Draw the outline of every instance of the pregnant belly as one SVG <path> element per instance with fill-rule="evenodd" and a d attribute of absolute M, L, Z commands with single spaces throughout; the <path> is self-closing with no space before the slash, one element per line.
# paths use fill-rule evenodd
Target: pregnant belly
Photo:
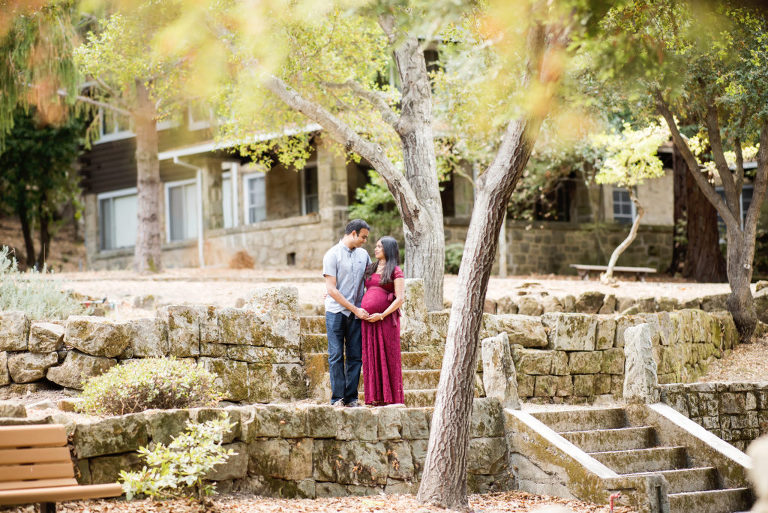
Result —
<path fill-rule="evenodd" d="M 364 295 L 362 300 L 361 307 L 369 313 L 379 313 L 384 312 L 391 302 L 386 300 L 389 293 L 381 287 L 371 287 Z"/>

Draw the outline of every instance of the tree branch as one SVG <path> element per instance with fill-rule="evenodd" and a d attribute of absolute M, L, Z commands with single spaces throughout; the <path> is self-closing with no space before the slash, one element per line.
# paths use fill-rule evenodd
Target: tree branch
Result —
<path fill-rule="evenodd" d="M 382 147 L 364 138 L 350 127 L 321 106 L 304 98 L 297 92 L 288 88 L 287 84 L 277 77 L 271 76 L 265 81 L 265 87 L 289 106 L 322 126 L 333 138 L 347 149 L 355 152 L 370 162 L 385 181 L 403 215 L 408 214 L 416 217 L 421 209 L 416 196 L 403 174 L 398 171 L 393 164 L 386 156 Z"/>
<path fill-rule="evenodd" d="M 725 157 L 724 152 L 718 119 L 717 108 L 711 104 L 707 111 L 706 118 L 707 129 L 714 162 L 720 176 L 728 207 L 736 215 L 740 215 L 740 190 L 737 190 L 734 179 Z"/>
<path fill-rule="evenodd" d="M 716 209 L 725 223 L 728 230 L 740 231 L 741 227 L 740 223 L 728 207 L 723 199 L 700 171 L 699 164 L 687 143 L 681 134 L 673 115 L 668 105 L 659 91 L 655 90 L 654 95 L 657 109 L 665 120 L 670 130 L 674 142 L 685 161 L 694 180 L 697 184 L 704 195 Z"/>
<path fill-rule="evenodd" d="M 79 101 L 103 108 L 108 109 L 128 117 L 132 116 L 131 112 L 127 110 L 105 102 L 98 101 L 86 96 L 80 95 L 76 95 L 71 97 L 78 101 Z M 69 97 L 70 96 L 64 89 L 59 89 L 57 92 L 58 95 L 64 97 Z"/>
<path fill-rule="evenodd" d="M 352 80 L 347 80 L 346 82 L 340 83 L 327 82 L 323 81 L 321 83 L 323 86 L 334 89 L 349 89 L 357 96 L 366 100 L 380 112 L 384 121 L 394 128 L 396 132 L 400 133 L 400 117 L 388 104 L 384 95 L 379 92 L 366 89 L 359 82 Z"/>
<path fill-rule="evenodd" d="M 768 121 L 763 121 L 761 129 L 759 147 L 757 158 L 758 163 L 754 183 L 753 195 L 750 206 L 746 214 L 744 226 L 746 240 L 754 240 L 756 233 L 757 222 L 759 217 L 761 208 L 766 196 L 766 190 L 768 187 Z"/>
<path fill-rule="evenodd" d="M 743 191 L 743 185 L 745 173 L 744 170 L 743 152 L 741 144 L 741 139 L 737 136 L 734 141 L 735 150 L 736 158 L 736 191 Z"/>

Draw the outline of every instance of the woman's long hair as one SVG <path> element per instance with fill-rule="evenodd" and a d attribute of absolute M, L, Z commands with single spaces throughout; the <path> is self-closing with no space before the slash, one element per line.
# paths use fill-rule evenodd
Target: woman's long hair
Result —
<path fill-rule="evenodd" d="M 393 275 L 395 267 L 399 265 L 399 247 L 396 239 L 390 236 L 385 236 L 380 239 L 383 249 L 386 261 L 380 282 L 380 286 L 393 281 Z M 378 260 L 375 260 L 367 267 L 364 279 L 366 281 L 375 273 L 378 265 Z"/>

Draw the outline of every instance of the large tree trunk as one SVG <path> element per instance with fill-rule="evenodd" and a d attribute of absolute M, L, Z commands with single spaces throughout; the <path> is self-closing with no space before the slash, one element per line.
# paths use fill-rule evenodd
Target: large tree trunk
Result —
<path fill-rule="evenodd" d="M 162 270 L 162 241 L 159 211 L 160 184 L 158 153 L 157 114 L 148 90 L 142 81 L 137 80 L 136 84 L 138 107 L 133 119 L 136 136 L 136 152 L 138 203 L 138 225 L 134 259 L 134 265 L 137 272 L 156 272 Z"/>
<path fill-rule="evenodd" d="M 431 88 L 423 52 L 419 40 L 414 37 L 405 40 L 395 51 L 395 60 L 402 83 L 401 115 L 398 131 L 402 145 L 406 178 L 412 188 L 421 208 L 418 216 L 412 216 L 407 205 L 400 206 L 403 215 L 406 257 L 404 274 L 408 277 L 424 279 L 425 299 L 427 310 L 443 310 L 443 292 L 445 244 L 442 205 L 439 189 L 432 123 Z M 395 196 L 396 201 L 401 204 L 403 199 Z M 388 27 L 391 34 L 395 29 Z"/>
<path fill-rule="evenodd" d="M 34 241 L 32 235 L 32 231 L 26 202 L 20 197 L 17 202 L 16 212 L 20 221 L 25 245 L 26 259 L 26 267 L 32 269 L 35 265 L 36 257 L 35 256 Z"/>
<path fill-rule="evenodd" d="M 729 229 L 727 239 L 727 254 L 728 280 L 731 290 L 726 302 L 729 311 L 733 317 L 742 342 L 748 341 L 751 337 L 757 324 L 757 315 L 750 287 L 753 269 L 752 264 L 754 258 L 755 238 L 747 241 L 743 231 L 731 234 Z"/>
<path fill-rule="evenodd" d="M 50 250 L 50 243 L 51 239 L 49 221 L 48 217 L 45 213 L 41 203 L 38 207 L 39 224 L 40 250 L 36 260 L 37 268 L 41 270 L 47 261 Z M 42 198 L 41 202 L 45 200 Z"/>
<path fill-rule="evenodd" d="M 636 215 L 628 235 L 613 251 L 609 260 L 607 268 L 600 278 L 604 284 L 610 284 L 615 282 L 613 274 L 618 259 L 636 238 L 641 220 L 644 215 L 644 209 L 638 200 L 637 196 L 632 187 L 628 187 L 630 198 L 634 204 L 636 209 Z"/>

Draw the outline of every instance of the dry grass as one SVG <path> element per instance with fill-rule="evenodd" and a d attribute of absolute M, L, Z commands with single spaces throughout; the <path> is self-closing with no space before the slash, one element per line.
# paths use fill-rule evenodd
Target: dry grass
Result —
<path fill-rule="evenodd" d="M 727 357 L 714 361 L 709 367 L 706 373 L 698 380 L 707 382 L 726 381 L 737 382 L 768 381 L 768 336 L 749 344 L 739 344 Z"/>

